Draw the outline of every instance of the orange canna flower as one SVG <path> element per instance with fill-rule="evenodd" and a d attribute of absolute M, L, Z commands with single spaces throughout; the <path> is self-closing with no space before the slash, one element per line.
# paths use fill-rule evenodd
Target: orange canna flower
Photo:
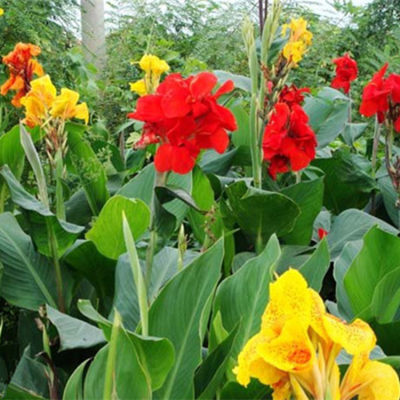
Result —
<path fill-rule="evenodd" d="M 12 104 L 16 107 L 20 107 L 21 103 L 20 100 L 30 91 L 30 83 L 34 75 L 41 76 L 44 74 L 42 66 L 32 57 L 39 55 L 41 51 L 39 47 L 31 44 L 19 43 L 15 46 L 14 50 L 7 55 L 3 57 L 3 63 L 8 67 L 10 74 L 9 79 L 1 86 L 0 91 L 1 95 L 6 95 L 11 90 L 16 91 L 17 92 L 12 100 Z"/>

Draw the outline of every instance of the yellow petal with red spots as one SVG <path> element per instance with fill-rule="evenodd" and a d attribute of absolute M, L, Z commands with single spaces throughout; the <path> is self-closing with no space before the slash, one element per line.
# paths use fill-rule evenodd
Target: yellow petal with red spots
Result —
<path fill-rule="evenodd" d="M 342 346 L 349 354 L 354 355 L 364 353 L 369 353 L 374 347 L 376 343 L 376 337 L 373 331 L 367 323 L 357 318 L 353 323 L 349 324 L 340 320 L 332 315 L 327 314 L 323 317 L 324 327 L 330 339 L 334 342 Z"/>

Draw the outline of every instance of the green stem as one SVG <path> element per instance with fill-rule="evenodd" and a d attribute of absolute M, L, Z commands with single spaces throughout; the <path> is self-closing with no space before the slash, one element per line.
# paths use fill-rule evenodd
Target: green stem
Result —
<path fill-rule="evenodd" d="M 145 279 L 146 285 L 149 289 L 151 283 L 152 271 L 154 256 L 157 240 L 157 233 L 155 229 L 152 229 L 150 233 L 150 238 L 146 253 L 146 266 Z"/>
<path fill-rule="evenodd" d="M 125 243 L 127 249 L 134 282 L 137 292 L 141 323 L 142 333 L 144 336 L 148 336 L 148 310 L 147 295 L 146 286 L 144 281 L 139 259 L 136 248 L 135 242 L 131 231 L 129 225 L 127 221 L 124 212 L 123 215 L 123 231 Z"/>
<path fill-rule="evenodd" d="M 376 116 L 375 121 L 375 125 L 373 143 L 372 156 L 371 160 L 372 172 L 374 178 L 376 173 L 377 154 L 379 145 L 380 133 L 380 125 Z"/>
<path fill-rule="evenodd" d="M 47 218 L 46 222 L 51 255 L 53 260 L 55 271 L 56 284 L 58 299 L 58 307 L 61 312 L 65 312 L 65 305 L 63 293 L 63 282 L 60 263 L 58 255 L 58 246 L 56 237 L 51 220 Z"/>
<path fill-rule="evenodd" d="M 348 95 L 349 100 L 348 117 L 348 123 L 352 123 L 352 105 L 351 90 L 349 90 Z"/>
<path fill-rule="evenodd" d="M 55 157 L 55 162 L 56 166 L 55 170 L 56 188 L 56 214 L 58 219 L 65 220 L 66 218 L 65 212 L 65 208 L 63 194 L 63 189 L 62 180 L 64 167 L 63 164 L 62 155 L 60 150 L 58 150 Z"/>
<path fill-rule="evenodd" d="M 117 352 L 117 342 L 120 331 L 121 325 L 121 317 L 119 313 L 115 311 L 114 321 L 111 334 L 111 337 L 108 350 L 108 354 L 106 366 L 105 380 L 104 383 L 103 400 L 110 400 L 114 398 L 113 394 L 114 388 L 114 383 L 115 371 Z"/>
<path fill-rule="evenodd" d="M 7 199 L 7 188 L 5 184 L 4 183 L 0 185 L 1 186 L 0 193 L 0 214 L 4 212 L 6 199 Z"/>

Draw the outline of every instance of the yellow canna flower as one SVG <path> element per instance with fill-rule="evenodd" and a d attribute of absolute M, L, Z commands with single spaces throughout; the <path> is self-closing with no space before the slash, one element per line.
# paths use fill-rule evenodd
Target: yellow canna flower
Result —
<path fill-rule="evenodd" d="M 140 96 L 146 95 L 147 93 L 145 81 L 146 80 L 142 79 L 130 84 L 130 90 L 136 93 Z"/>
<path fill-rule="evenodd" d="M 139 62 L 139 66 L 146 74 L 150 74 L 161 75 L 169 70 L 169 66 L 166 61 L 161 59 L 154 55 L 148 54 L 147 54 L 143 56 Z"/>
<path fill-rule="evenodd" d="M 389 365 L 369 360 L 368 356 L 376 343 L 375 334 L 367 323 L 359 319 L 349 324 L 327 313 L 323 302 L 318 293 L 307 287 L 306 281 L 298 271 L 290 269 L 270 285 L 270 299 L 263 316 L 260 331 L 247 342 L 238 357 L 238 364 L 234 371 L 238 382 L 246 387 L 252 378 L 257 378 L 261 383 L 273 387 L 273 400 L 305 400 L 309 399 L 320 400 L 353 400 L 357 395 L 360 400 L 398 400 L 400 395 L 400 386 L 397 374 Z M 342 349 L 354 357 L 342 381 L 336 359 Z"/>
<path fill-rule="evenodd" d="M 89 118 L 89 112 L 86 103 L 77 104 L 79 100 L 79 93 L 69 89 L 63 88 L 61 90 L 61 94 L 56 97 L 53 103 L 50 113 L 53 117 L 59 117 L 65 120 L 75 118 L 84 120 L 87 125 Z"/>
<path fill-rule="evenodd" d="M 303 56 L 307 49 L 311 45 L 312 39 L 312 33 L 307 30 L 307 21 L 302 18 L 297 19 L 292 19 L 289 24 L 284 24 L 282 28 L 282 33 L 285 37 L 289 29 L 289 38 L 288 42 L 284 47 L 283 52 L 283 56 L 290 62 L 295 66 L 300 62 Z"/>
<path fill-rule="evenodd" d="M 4 13 L 4 9 L 0 8 L 0 15 L 1 17 Z"/>
<path fill-rule="evenodd" d="M 53 103 L 56 97 L 56 89 L 48 75 L 42 77 L 31 81 L 31 89 L 26 96 L 21 99 L 21 103 L 25 108 L 25 116 L 24 123 L 31 127 L 41 125 L 48 117 L 49 110 Z"/>

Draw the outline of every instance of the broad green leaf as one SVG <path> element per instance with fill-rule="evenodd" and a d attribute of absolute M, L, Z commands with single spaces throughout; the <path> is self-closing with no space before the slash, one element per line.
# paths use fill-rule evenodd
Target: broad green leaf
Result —
<path fill-rule="evenodd" d="M 387 212 L 391 220 L 396 227 L 400 229 L 400 209 L 395 205 L 398 199 L 398 195 L 394 189 L 390 178 L 389 178 L 385 169 L 384 175 L 378 178 L 378 186 L 383 199 L 384 205 Z"/>
<path fill-rule="evenodd" d="M 383 230 L 394 235 L 398 235 L 399 231 L 387 223 L 360 210 L 352 209 L 348 209 L 343 212 L 337 217 L 334 220 L 327 238 L 332 258 L 336 258 L 340 253 L 347 242 L 356 241 L 362 239 L 366 232 L 376 225 Z"/>
<path fill-rule="evenodd" d="M 73 171 L 79 178 L 84 189 L 92 211 L 96 215 L 98 215 L 101 209 L 108 199 L 109 195 L 106 185 L 107 179 L 103 166 L 96 156 L 93 150 L 83 136 L 84 127 L 70 123 L 66 125 L 66 129 L 68 132 L 68 147 L 69 145 L 68 157 L 71 161 L 73 167 Z"/>
<path fill-rule="evenodd" d="M 384 324 L 380 324 L 374 320 L 369 322 L 376 335 L 378 340 L 378 344 L 387 355 L 393 355 L 397 356 L 400 352 L 400 343 L 398 339 L 399 335 L 400 327 L 400 321 L 395 321 L 390 323 Z"/>
<path fill-rule="evenodd" d="M 279 193 L 266 191 L 247 187 L 245 181 L 239 181 L 229 186 L 226 191 L 228 196 L 230 206 L 237 223 L 244 232 L 249 235 L 258 242 L 266 243 L 270 236 L 275 233 L 280 237 L 291 232 L 300 214 L 299 206 L 291 199 L 283 194 Z"/>
<path fill-rule="evenodd" d="M 49 398 L 48 382 L 46 376 L 49 372 L 46 366 L 32 358 L 29 354 L 29 348 L 26 348 L 19 362 L 11 379 L 10 383 L 7 387 L 6 393 L 3 399 L 6 400 L 42 400 Z"/>
<path fill-rule="evenodd" d="M 237 334 L 239 325 L 236 326 L 225 340 L 220 343 L 214 350 L 210 352 L 197 371 L 195 377 L 195 399 L 213 399 L 224 378 L 231 353 L 233 344 Z"/>
<path fill-rule="evenodd" d="M 127 331 L 129 338 L 136 347 L 142 367 L 146 370 L 151 379 L 151 386 L 153 390 L 159 389 L 163 384 L 174 362 L 174 349 L 170 341 L 164 338 L 150 337 L 144 337 L 130 331 Z M 112 323 L 97 312 L 93 307 L 89 300 L 79 300 L 78 307 L 81 313 L 91 320 L 97 323 L 102 330 L 107 340 L 110 340 Z"/>
<path fill-rule="evenodd" d="M 346 144 L 350 146 L 352 146 L 357 139 L 361 136 L 369 124 L 365 123 L 346 123 L 345 127 L 342 133 L 343 138 Z"/>
<path fill-rule="evenodd" d="M 68 380 L 65 387 L 62 399 L 65 400 L 84 400 L 83 394 L 84 374 L 90 360 L 86 360 L 78 366 L 75 370 L 71 375 Z"/>
<path fill-rule="evenodd" d="M 400 306 L 400 264 L 399 267 L 386 274 L 379 282 L 376 286 L 372 300 L 372 312 L 376 318 L 378 323 L 382 324 L 389 323 L 393 321 Z"/>
<path fill-rule="evenodd" d="M 115 367 L 113 370 L 113 387 L 118 399 L 146 399 L 151 398 L 151 389 L 149 379 L 141 365 L 136 349 L 125 330 L 119 326 L 115 345 L 116 349 Z M 90 366 L 87 373 L 84 386 L 84 399 L 102 399 L 106 374 L 106 364 L 111 342 L 99 351 Z"/>
<path fill-rule="evenodd" d="M 311 181 L 301 182 L 284 189 L 283 189 L 281 193 L 292 199 L 299 207 L 301 212 L 292 231 L 283 237 L 284 241 L 289 244 L 308 245 L 312 237 L 313 228 L 313 224 L 322 207 L 324 187 L 323 182 L 323 178 L 319 178 Z"/>
<path fill-rule="evenodd" d="M 400 267 L 400 238 L 399 238 L 374 227 L 365 235 L 363 247 L 350 266 L 344 278 L 344 284 L 350 303 L 355 314 L 368 321 L 374 317 L 372 306 L 373 297 L 379 283 L 385 276 Z"/>
<path fill-rule="evenodd" d="M 330 264 L 330 256 L 328 247 L 326 239 L 323 239 L 318 245 L 312 256 L 298 269 L 306 279 L 310 287 L 312 287 L 315 291 L 319 292 L 322 287 L 323 280 L 329 268 Z"/>
<path fill-rule="evenodd" d="M 35 252 L 33 244 L 30 237 L 23 232 L 13 215 L 9 213 L 4 213 L 0 215 L 0 261 L 4 267 L 1 283 L 1 295 L 10 303 L 19 307 L 36 310 L 43 304 L 47 303 L 56 308 L 56 286 L 54 274 L 54 270 L 48 260 Z"/>
<path fill-rule="evenodd" d="M 46 256 L 51 256 L 51 250 L 49 245 L 47 229 L 47 223 L 51 223 L 54 231 L 57 242 L 58 255 L 61 256 L 74 242 L 79 235 L 84 229 L 84 227 L 75 225 L 59 219 L 41 202 L 24 189 L 12 173 L 8 166 L 0 167 L 0 173 L 7 183 L 13 202 L 22 208 L 30 225 L 32 237 L 39 251 Z"/>
<path fill-rule="evenodd" d="M 238 126 L 238 130 L 232 134 L 232 141 L 235 147 L 246 146 L 250 146 L 249 123 L 249 115 L 245 110 L 242 105 L 237 105 L 232 108 L 232 111 L 235 116 Z"/>
<path fill-rule="evenodd" d="M 334 278 L 336 282 L 336 299 L 338 308 L 338 312 L 347 320 L 353 320 L 354 316 L 344 285 L 344 277 L 348 269 L 352 263 L 354 259 L 362 248 L 362 240 L 347 242 L 340 254 L 335 261 L 334 265 L 333 274 Z"/>
<path fill-rule="evenodd" d="M 145 232 L 149 225 L 150 221 L 150 211 L 143 201 L 136 199 L 129 199 L 120 195 L 116 195 L 107 201 L 94 225 L 86 234 L 86 238 L 95 244 L 100 253 L 111 259 L 117 259 L 120 255 L 126 251 L 122 231 L 122 213 L 124 212 L 135 239 L 139 237 Z"/>
<path fill-rule="evenodd" d="M 20 136 L 19 125 L 16 125 L 8 132 L 0 136 L 0 166 L 8 165 L 11 170 L 16 176 L 20 176 L 22 169 L 24 161 L 24 152 L 20 142 Z"/>
<path fill-rule="evenodd" d="M 220 395 L 220 400 L 259 400 L 270 399 L 271 389 L 270 387 L 262 384 L 257 380 L 253 379 L 246 388 L 242 386 L 238 383 L 234 381 L 228 382 L 223 388 Z"/>
<path fill-rule="evenodd" d="M 336 214 L 338 214 L 342 211 L 351 208 L 363 208 L 369 200 L 371 193 L 376 187 L 375 180 L 371 178 L 369 171 L 363 168 L 366 164 L 366 160 L 357 155 L 350 153 L 345 150 L 341 149 L 334 151 L 332 158 L 320 158 L 313 161 L 313 165 L 321 169 L 325 174 L 325 178 L 324 203 L 325 207 Z"/>
<path fill-rule="evenodd" d="M 115 260 L 112 260 L 102 255 L 97 249 L 93 242 L 85 240 L 77 240 L 73 246 L 68 249 L 63 258 L 63 262 L 64 262 L 83 275 L 95 288 L 100 300 L 105 301 L 112 298 L 114 294 L 114 279 L 116 264 Z"/>
<path fill-rule="evenodd" d="M 223 256 L 223 241 L 221 240 L 201 255 L 171 280 L 167 284 L 156 299 L 150 309 L 149 318 L 150 335 L 169 338 L 175 349 L 175 363 L 162 388 L 155 393 L 155 398 L 171 399 L 176 398 L 192 398 L 194 389 L 193 384 L 194 373 L 201 360 L 201 348 L 204 323 L 208 318 L 204 310 L 207 310 L 212 295 L 219 279 Z"/>
<path fill-rule="evenodd" d="M 279 258 L 281 254 L 279 243 L 277 237 L 273 235 L 260 255 L 247 261 L 237 272 L 225 280 L 219 285 L 215 299 L 213 309 L 213 319 L 219 311 L 221 316 L 223 328 L 229 332 L 233 330 L 240 320 L 240 327 L 235 342 L 232 357 L 235 358 L 249 339 L 252 336 L 259 330 L 261 322 L 261 317 L 265 309 L 269 295 L 269 284 L 273 279 L 273 274 Z M 211 337 L 211 349 L 214 349 L 218 343 Z"/>
<path fill-rule="evenodd" d="M 208 150 L 203 153 L 201 158 L 198 164 L 202 168 L 203 172 L 207 174 L 226 175 L 233 163 L 235 157 L 239 149 L 235 148 L 221 155 L 217 152 L 213 150 Z"/>
<path fill-rule="evenodd" d="M 340 92 L 330 88 L 323 88 L 317 95 L 316 97 L 309 96 L 306 98 L 304 108 L 310 119 L 310 124 L 317 136 L 318 148 L 322 148 L 324 147 L 336 139 L 344 129 L 348 119 L 348 114 L 350 105 L 349 100 L 346 96 L 343 96 Z"/>
<path fill-rule="evenodd" d="M 61 351 L 79 348 L 88 348 L 96 346 L 105 342 L 105 338 L 102 331 L 98 328 L 83 321 L 60 312 L 52 307 L 47 306 L 47 315 L 52 324 L 56 327 L 60 338 L 60 351 Z"/>
<path fill-rule="evenodd" d="M 251 92 L 251 82 L 250 78 L 247 77 L 242 75 L 234 74 L 226 71 L 220 70 L 214 70 L 213 72 L 217 77 L 220 84 L 222 84 L 228 80 L 232 80 L 234 82 L 235 88 L 236 88 L 249 92 Z"/>

